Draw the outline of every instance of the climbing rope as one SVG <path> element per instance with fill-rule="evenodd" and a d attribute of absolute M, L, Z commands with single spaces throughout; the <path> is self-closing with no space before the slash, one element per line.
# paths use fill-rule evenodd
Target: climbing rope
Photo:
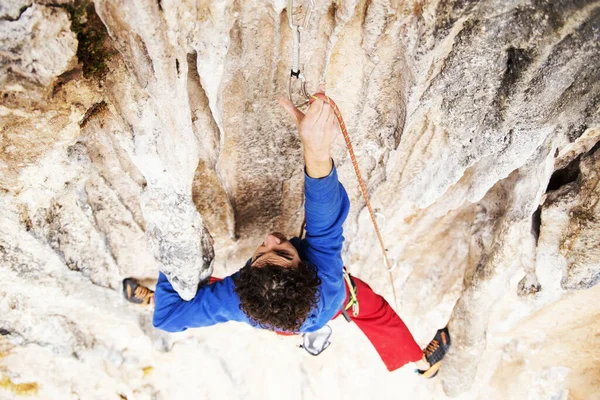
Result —
<path fill-rule="evenodd" d="M 371 206 L 365 183 L 362 178 L 350 139 L 341 113 L 336 103 L 330 98 L 323 93 L 319 93 L 309 96 L 306 88 L 306 80 L 300 69 L 299 63 L 300 57 L 300 36 L 302 31 L 308 27 L 311 12 L 314 7 L 314 0 L 310 0 L 304 19 L 302 26 L 293 24 L 293 0 L 288 0 L 288 5 L 287 12 L 289 25 L 293 32 L 294 38 L 292 60 L 292 68 L 290 74 L 288 88 L 288 97 L 293 104 L 294 102 L 292 95 L 292 81 L 294 77 L 300 81 L 301 87 L 299 93 L 307 100 L 302 103 L 296 104 L 297 108 L 307 104 L 312 104 L 316 99 L 320 99 L 331 106 L 337 118 L 359 183 L 360 189 L 364 198 L 380 244 L 383 254 L 386 267 L 388 271 L 391 286 L 395 305 L 397 306 L 397 301 L 392 272 L 392 267 L 387 255 L 387 251 L 384 244 L 382 236 L 377 223 L 375 214 Z M 302 237 L 305 222 L 304 221 L 299 235 Z"/>
<path fill-rule="evenodd" d="M 360 172 L 353 148 L 347 130 L 346 126 L 340 111 L 336 103 L 330 98 L 322 93 L 317 93 L 309 98 L 309 104 L 312 104 L 316 99 L 320 99 L 331 106 L 334 113 L 339 123 L 358 181 L 360 189 L 364 198 L 381 247 L 388 272 L 395 305 L 397 306 L 397 302 L 396 293 L 393 280 L 392 271 L 392 267 L 387 255 L 387 251 L 383 241 L 383 238 L 377 223 L 375 214 L 371 205 L 369 196 L 364 181 Z"/>

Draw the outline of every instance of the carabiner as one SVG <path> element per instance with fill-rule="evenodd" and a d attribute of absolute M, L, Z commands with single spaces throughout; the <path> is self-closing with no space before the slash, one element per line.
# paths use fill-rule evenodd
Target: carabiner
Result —
<path fill-rule="evenodd" d="M 287 10 L 288 18 L 288 25 L 292 31 L 293 39 L 292 68 L 291 69 L 288 84 L 288 99 L 298 107 L 304 106 L 309 103 L 310 96 L 306 89 L 306 80 L 300 69 L 300 39 L 301 31 L 307 28 L 312 10 L 314 7 L 314 0 L 310 0 L 303 22 L 303 26 L 298 25 L 294 25 L 293 18 L 293 0 L 288 0 L 288 6 Z M 293 85 L 292 80 L 295 78 L 300 81 L 300 89 L 297 93 L 304 97 L 305 101 L 299 104 L 295 104 L 292 96 L 293 90 Z"/>
<path fill-rule="evenodd" d="M 308 104 L 310 99 L 310 96 L 307 91 L 306 86 L 306 80 L 303 74 L 298 71 L 297 75 L 292 71 L 290 74 L 288 82 L 288 98 L 295 106 L 299 108 L 304 106 Z M 293 80 L 295 79 L 300 81 L 300 89 L 297 93 L 301 95 L 304 99 L 304 101 L 300 103 L 295 103 L 292 96 L 293 90 Z"/>
<path fill-rule="evenodd" d="M 307 29 L 311 14 L 312 10 L 315 6 L 315 0 L 309 0 L 309 5 L 303 21 L 303 26 L 294 25 L 293 20 L 293 0 L 288 0 L 288 8 L 287 6 L 288 14 L 288 24 L 291 29 L 294 30 L 298 27 L 302 29 Z"/>

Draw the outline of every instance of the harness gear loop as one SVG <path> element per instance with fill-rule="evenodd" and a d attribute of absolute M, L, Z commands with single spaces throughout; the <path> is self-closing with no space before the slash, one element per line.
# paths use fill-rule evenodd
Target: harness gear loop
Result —
<path fill-rule="evenodd" d="M 352 307 L 353 315 L 356 318 L 359 314 L 359 304 L 356 293 L 357 293 L 357 289 L 355 284 L 352 279 L 350 274 L 344 267 L 343 275 L 349 290 L 349 295 L 350 299 L 344 308 L 345 312 Z"/>
<path fill-rule="evenodd" d="M 300 81 L 300 90 L 297 92 L 304 97 L 304 101 L 296 105 L 296 107 L 302 107 L 307 104 L 310 97 L 306 88 L 306 80 L 300 69 L 300 47 L 301 31 L 307 29 L 310 18 L 310 16 L 315 5 L 314 0 L 310 0 L 305 15 L 302 25 L 295 25 L 293 19 L 293 0 L 288 0 L 287 12 L 288 18 L 288 24 L 292 32 L 293 38 L 292 61 L 292 66 L 288 82 L 288 98 L 293 103 L 295 102 L 292 98 L 293 86 L 293 82 L 294 78 Z"/>
<path fill-rule="evenodd" d="M 358 180 L 360 189 L 363 196 L 373 224 L 383 253 L 384 259 L 388 272 L 394 300 L 394 304 L 397 308 L 397 299 L 391 270 L 393 269 L 387 255 L 387 250 L 384 244 L 382 235 L 380 231 L 377 223 L 375 214 L 371 205 L 368 193 L 357 163 L 353 148 L 347 130 L 346 126 L 340 111 L 336 103 L 329 97 L 322 93 L 317 93 L 314 95 L 310 96 L 309 104 L 312 104 L 317 98 L 325 102 L 331 106 L 334 113 L 338 120 L 347 148 L 350 155 L 354 170 Z"/>

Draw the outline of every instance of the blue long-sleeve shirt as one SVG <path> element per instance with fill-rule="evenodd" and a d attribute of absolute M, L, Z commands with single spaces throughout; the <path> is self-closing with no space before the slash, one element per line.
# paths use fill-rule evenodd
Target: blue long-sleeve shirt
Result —
<path fill-rule="evenodd" d="M 328 176 L 317 179 L 312 178 L 305 174 L 306 239 L 293 238 L 289 241 L 298 251 L 300 258 L 316 266 L 318 275 L 321 280 L 320 294 L 316 307 L 309 313 L 299 332 L 309 332 L 317 330 L 326 324 L 342 307 L 346 296 L 341 252 L 344 239 L 342 225 L 348 214 L 350 203 L 344 187 L 338 180 L 335 165 Z M 235 285 L 234 281 L 239 272 L 234 273 L 220 281 L 200 287 L 192 300 L 184 302 L 161 271 L 155 291 L 155 309 L 153 317 L 153 325 L 160 329 L 171 332 L 183 331 L 188 328 L 203 327 L 229 321 L 236 321 L 251 324 L 250 320 L 240 308 L 240 300 L 234 289 Z"/>

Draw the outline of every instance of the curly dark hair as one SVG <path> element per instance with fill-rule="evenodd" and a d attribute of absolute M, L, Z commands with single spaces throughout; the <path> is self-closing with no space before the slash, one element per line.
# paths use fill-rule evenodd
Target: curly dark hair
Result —
<path fill-rule="evenodd" d="M 314 266 L 303 261 L 296 267 L 284 267 L 272 264 L 268 264 L 258 267 L 253 267 L 248 264 L 241 269 L 239 275 L 235 281 L 235 291 L 240 299 L 240 308 L 249 318 L 254 325 L 263 328 L 277 331 L 298 332 L 307 317 L 316 304 L 320 293 L 319 289 L 321 281 Z"/>

